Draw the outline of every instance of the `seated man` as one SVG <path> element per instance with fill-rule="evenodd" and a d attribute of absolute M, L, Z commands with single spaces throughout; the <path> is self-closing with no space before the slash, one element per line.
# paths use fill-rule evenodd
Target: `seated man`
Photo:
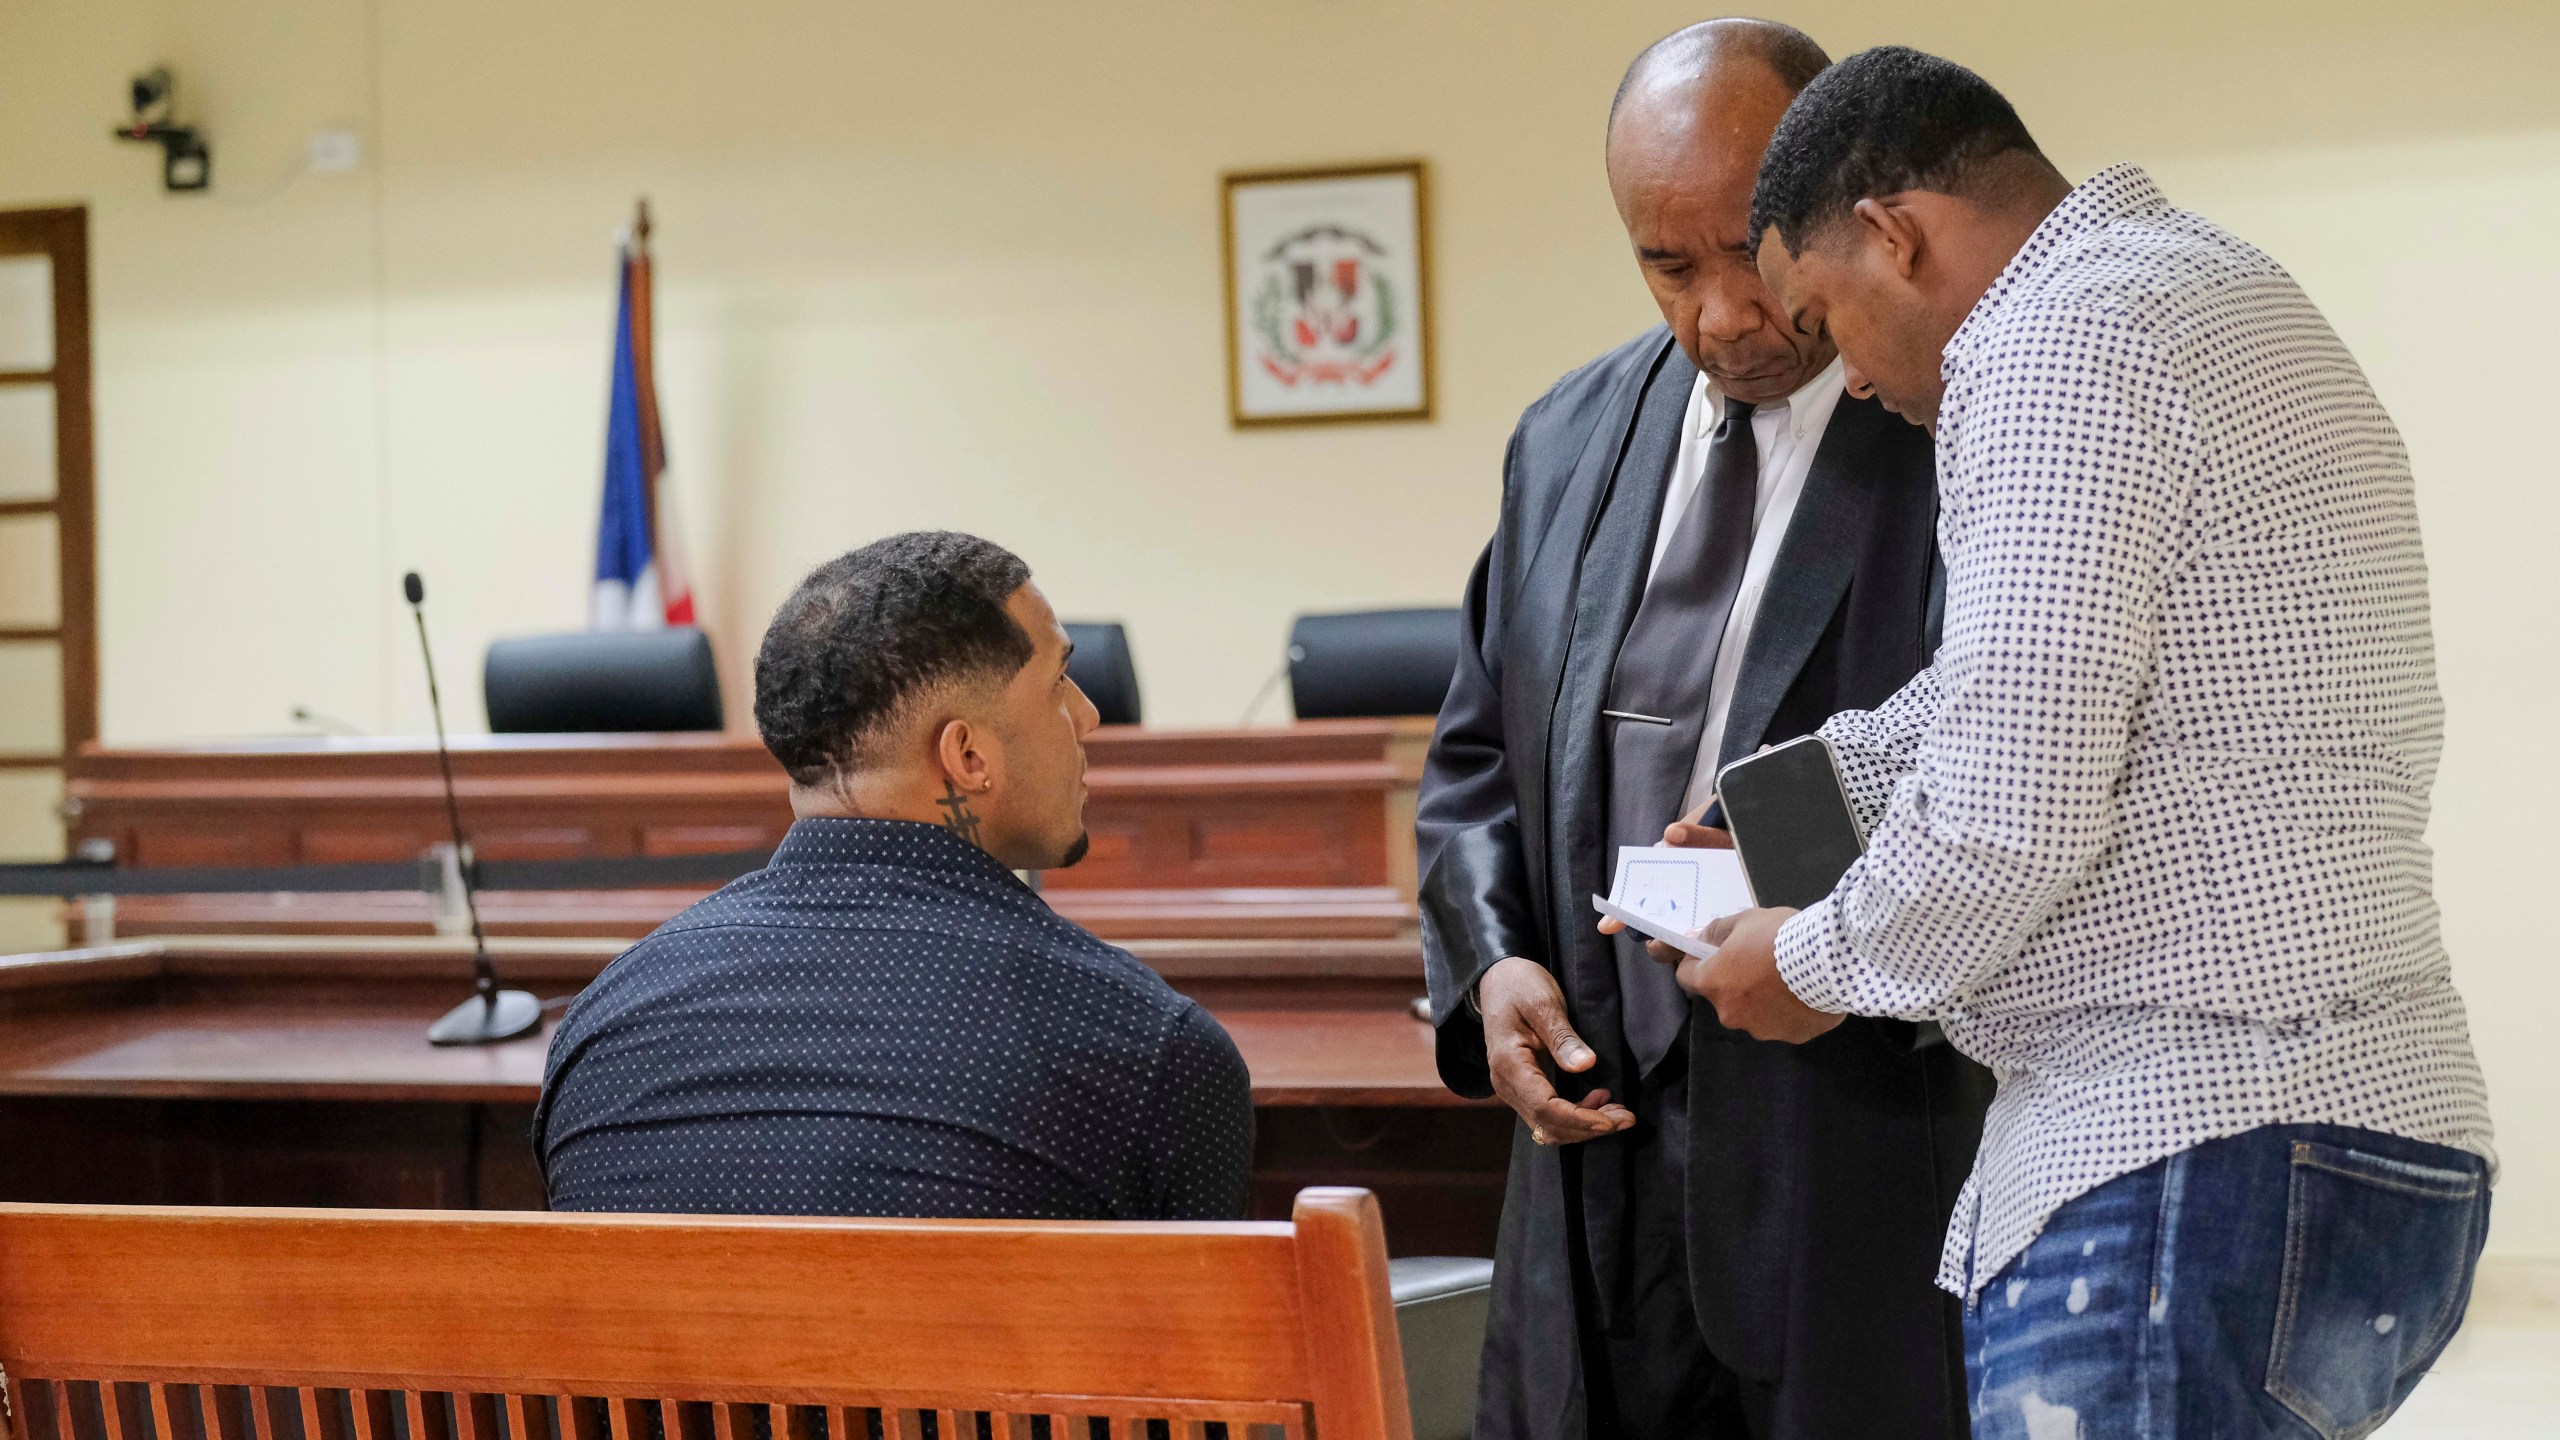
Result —
<path fill-rule="evenodd" d="M 1253 1127 L 1246 1067 L 1221 1026 L 1136 959 L 1056 915 L 1011 872 L 1071 865 L 1085 852 L 1083 738 L 1098 716 L 1065 671 L 1070 644 L 1021 559 L 987 541 L 953 533 L 911 533 L 884 539 L 817 568 L 779 609 L 757 655 L 755 712 L 764 741 L 792 778 L 795 822 L 768 865 L 689 908 L 628 950 L 573 1002 L 553 1042 L 533 1134 L 555 1210 L 1107 1219 L 1238 1218 L 1244 1209 Z"/>

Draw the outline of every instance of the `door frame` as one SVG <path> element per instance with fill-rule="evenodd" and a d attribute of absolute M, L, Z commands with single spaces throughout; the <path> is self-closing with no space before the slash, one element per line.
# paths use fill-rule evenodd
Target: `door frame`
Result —
<path fill-rule="evenodd" d="M 0 386 L 51 384 L 55 400 L 56 484 L 51 500 L 0 502 L 0 516 L 51 514 L 57 526 L 59 603 L 53 627 L 0 627 L 0 640 L 50 640 L 57 643 L 62 685 L 62 749 L 58 755 L 0 754 L 0 769 L 61 767 L 98 735 L 98 673 L 93 385 L 86 207 L 0 211 L 0 258 L 42 253 L 52 260 L 53 364 L 48 370 L 0 370 Z"/>

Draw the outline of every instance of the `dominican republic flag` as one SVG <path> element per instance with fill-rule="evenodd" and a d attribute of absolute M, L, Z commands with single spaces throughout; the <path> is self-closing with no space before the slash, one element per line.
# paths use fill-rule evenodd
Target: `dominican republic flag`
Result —
<path fill-rule="evenodd" d="M 697 623 L 689 571 L 683 562 L 671 488 L 665 482 L 665 456 L 654 387 L 651 260 L 648 251 L 649 221 L 644 201 L 635 224 L 618 243 L 620 298 L 614 345 L 602 499 L 590 624 L 594 630 L 642 630 Z"/>

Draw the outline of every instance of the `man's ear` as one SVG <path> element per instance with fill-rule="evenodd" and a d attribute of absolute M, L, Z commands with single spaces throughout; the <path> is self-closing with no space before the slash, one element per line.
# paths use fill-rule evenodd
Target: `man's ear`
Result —
<path fill-rule="evenodd" d="M 981 795 L 993 786 L 997 759 L 991 754 L 987 731 L 965 719 L 955 718 L 945 722 L 935 735 L 935 758 L 941 777 L 967 795 Z"/>
<path fill-rule="evenodd" d="M 1872 198 L 1858 200 L 1852 214 L 1861 227 L 1860 235 L 1901 280 L 1909 281 L 1915 276 L 1926 240 L 1913 210 L 1896 197 Z"/>
<path fill-rule="evenodd" d="M 1754 263 L 1764 286 L 1773 296 L 1780 293 L 1776 278 L 1780 267 L 1795 258 L 1787 249 L 1785 239 L 1777 227 L 1773 224 L 1764 229 L 1753 252 Z"/>

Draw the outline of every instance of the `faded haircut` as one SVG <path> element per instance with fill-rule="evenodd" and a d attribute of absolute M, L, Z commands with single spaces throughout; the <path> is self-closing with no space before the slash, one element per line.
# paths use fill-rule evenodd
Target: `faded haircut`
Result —
<path fill-rule="evenodd" d="M 1817 234 L 1849 216 L 1859 201 L 1909 191 L 1975 195 L 2015 172 L 1998 162 L 2011 155 L 2044 158 L 2014 108 L 1992 85 L 1961 65 L 1908 48 L 1889 46 L 1863 51 L 1833 65 L 1807 85 L 1784 114 L 1765 153 L 1753 196 L 1748 234 L 1755 250 L 1773 226 L 1793 257 Z"/>
<path fill-rule="evenodd" d="M 797 784 L 816 787 L 842 771 L 881 763 L 881 743 L 908 706 L 938 688 L 957 683 L 1010 680 L 1034 656 L 1034 641 L 1004 608 L 1031 576 L 1027 564 L 1002 546 L 955 531 L 900 533 L 865 546 L 815 568 L 778 609 L 759 647 L 755 668 L 755 716 L 764 744 Z"/>

